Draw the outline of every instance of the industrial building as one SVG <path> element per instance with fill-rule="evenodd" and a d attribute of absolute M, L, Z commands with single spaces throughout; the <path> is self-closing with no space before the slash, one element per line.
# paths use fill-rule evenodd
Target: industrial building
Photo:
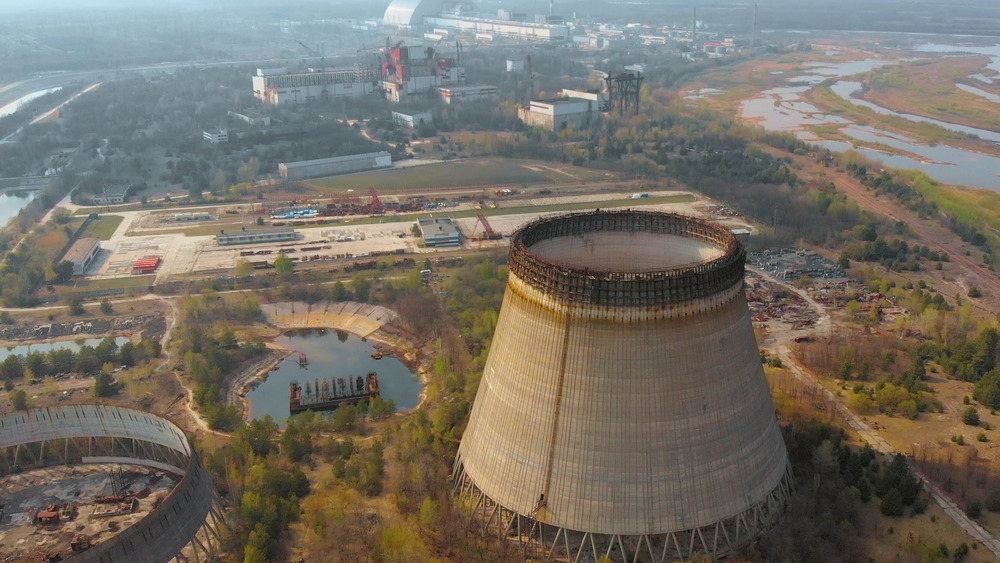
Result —
<path fill-rule="evenodd" d="M 125 185 L 104 186 L 99 193 L 95 193 L 87 197 L 90 204 L 97 205 L 112 205 L 125 203 L 128 196 L 134 185 L 135 184 L 129 184 Z"/>
<path fill-rule="evenodd" d="M 125 408 L 100 405 L 69 405 L 11 412 L 0 417 L 0 474 L 6 479 L 14 473 L 25 473 L 46 467 L 67 466 L 66 473 L 82 464 L 127 464 L 171 473 L 180 477 L 176 486 L 162 499 L 154 510 L 130 526 L 110 526 L 107 520 L 100 520 L 102 532 L 85 540 L 89 546 L 84 552 L 70 547 L 70 539 L 76 537 L 86 524 L 77 521 L 66 527 L 61 545 L 47 546 L 45 550 L 60 555 L 52 560 L 112 563 L 139 561 L 154 563 L 173 561 L 210 561 L 220 557 L 220 525 L 224 525 L 220 500 L 210 475 L 202 465 L 187 436 L 176 426 L 167 420 L 146 412 Z M 140 494 L 126 491 L 123 498 Z"/>
<path fill-rule="evenodd" d="M 354 98 L 378 92 L 380 76 L 377 69 L 370 66 L 358 66 L 352 69 L 347 69 L 288 74 L 270 74 L 274 71 L 258 69 L 257 74 L 252 77 L 253 93 L 256 98 L 270 105 L 299 104 L 319 100 L 323 101 L 338 98 L 349 97 Z"/>
<path fill-rule="evenodd" d="M 543 218 L 524 226 L 511 237 L 507 286 L 482 379 L 453 468 L 458 490 L 497 535 L 527 537 L 527 550 L 538 545 L 544 559 L 593 561 L 605 556 L 616 562 L 689 560 L 697 553 L 713 558 L 725 557 L 747 544 L 779 519 L 793 484 L 788 457 L 763 372 L 744 291 L 745 249 L 726 227 L 689 217 L 658 212 L 628 210 L 579 213 Z"/>
<path fill-rule="evenodd" d="M 393 111 L 392 116 L 393 122 L 399 126 L 415 129 L 423 125 L 429 125 L 433 124 L 433 116 L 428 112 L 412 112 L 410 113 L 398 111 Z"/>
<path fill-rule="evenodd" d="M 434 48 L 419 49 L 398 45 L 388 49 L 381 70 L 383 95 L 390 101 L 396 103 L 403 102 L 409 95 L 431 93 L 436 88 L 463 84 L 465 80 L 465 71 L 458 63 L 458 58 L 438 57 Z"/>
<path fill-rule="evenodd" d="M 279 163 L 278 168 L 279 174 L 282 178 L 295 179 L 314 178 L 339 174 L 391 167 L 392 163 L 391 153 L 385 151 L 376 152 L 287 163 Z"/>
<path fill-rule="evenodd" d="M 217 144 L 229 141 L 229 135 L 227 130 L 223 129 L 216 130 L 209 130 L 203 131 L 203 139 L 212 144 Z"/>
<path fill-rule="evenodd" d="M 418 223 L 425 246 L 431 247 L 450 246 L 460 246 L 462 241 L 460 233 L 453 224 L 451 218 L 420 218 Z"/>
<path fill-rule="evenodd" d="M 443 8 L 444 2 L 440 0 L 393 0 L 386 9 L 383 19 L 383 25 L 405 29 L 422 25 L 424 17 L 439 13 Z"/>
<path fill-rule="evenodd" d="M 561 131 L 570 126 L 577 128 L 584 127 L 599 115 L 600 103 L 594 100 L 566 97 L 543 100 L 531 100 L 529 106 L 518 108 L 518 117 L 529 127 L 537 126 L 553 131 Z"/>
<path fill-rule="evenodd" d="M 465 33 L 489 35 L 490 36 L 552 43 L 565 42 L 569 39 L 569 27 L 562 24 L 536 23 L 496 18 L 485 18 L 456 15 L 435 15 L 423 18 L 425 26 L 447 29 Z"/>
<path fill-rule="evenodd" d="M 78 276 L 83 275 L 101 250 L 100 243 L 100 239 L 93 237 L 87 237 L 76 240 L 65 254 L 61 260 L 73 263 L 73 275 Z"/>
<path fill-rule="evenodd" d="M 277 228 L 279 229 L 257 230 L 245 230 L 228 232 L 222 231 L 216 235 L 216 243 L 221 246 L 247 244 L 268 243 L 297 240 L 298 236 L 293 228 Z"/>
<path fill-rule="evenodd" d="M 475 84 L 473 85 L 441 87 L 437 89 L 442 100 L 447 104 L 487 100 L 495 100 L 498 96 L 498 87 L 484 84 Z"/>
<path fill-rule="evenodd" d="M 256 127 L 269 127 L 271 123 L 270 117 L 257 112 L 248 110 L 238 111 L 233 111 L 228 111 L 228 116 L 239 120 Z"/>

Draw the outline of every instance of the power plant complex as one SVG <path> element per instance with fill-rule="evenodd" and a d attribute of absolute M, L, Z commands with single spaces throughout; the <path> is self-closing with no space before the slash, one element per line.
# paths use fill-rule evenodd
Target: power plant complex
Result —
<path fill-rule="evenodd" d="M 454 467 L 456 487 L 500 537 L 517 536 L 546 557 L 591 561 L 605 555 L 616 561 L 674 561 L 700 553 L 717 557 L 731 554 L 773 524 L 781 514 L 793 483 L 788 458 L 760 361 L 744 291 L 745 249 L 727 228 L 694 218 L 664 213 L 628 210 L 570 214 L 536 220 L 512 235 L 507 287 L 484 373 Z"/>

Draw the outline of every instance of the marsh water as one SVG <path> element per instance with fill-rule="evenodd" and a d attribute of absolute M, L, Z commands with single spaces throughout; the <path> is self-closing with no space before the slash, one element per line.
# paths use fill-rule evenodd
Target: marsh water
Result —
<path fill-rule="evenodd" d="M 362 376 L 371 371 L 377 372 L 382 399 L 393 399 L 399 411 L 415 408 L 419 402 L 419 396 L 422 388 L 418 378 L 399 359 L 386 355 L 377 361 L 372 356 L 376 351 L 372 343 L 347 332 L 329 329 L 302 329 L 288 332 L 275 339 L 276 343 L 296 352 L 280 363 L 277 370 L 269 372 L 266 378 L 246 394 L 250 407 L 250 418 L 256 419 L 269 415 L 280 424 L 289 416 L 289 383 L 295 380 L 304 386 L 306 381 L 335 377 Z M 307 367 L 299 367 L 299 353 L 304 353 L 308 361 Z"/>
<path fill-rule="evenodd" d="M 825 82 L 830 85 L 834 93 L 856 105 L 866 107 L 879 114 L 896 116 L 913 121 L 933 123 L 946 129 L 977 137 L 1000 145 L 1000 132 L 965 126 L 916 115 L 896 112 L 855 96 L 861 88 L 860 81 L 840 80 L 887 65 L 910 60 L 889 61 L 878 58 L 836 63 L 808 63 L 805 73 L 787 76 L 784 86 L 767 90 L 741 104 L 741 116 L 755 120 L 768 130 L 793 132 L 802 140 L 820 145 L 835 151 L 855 150 L 890 167 L 920 170 L 937 180 L 945 183 L 1000 190 L 1000 158 L 942 144 L 930 145 L 913 138 L 874 127 L 858 125 L 843 117 L 824 113 L 801 98 L 803 94 Z M 1000 72 L 1000 44 L 991 46 L 969 46 L 926 43 L 913 49 L 913 53 L 972 53 L 989 55 L 992 61 L 987 67 Z M 825 139 L 805 127 L 824 125 L 835 127 L 843 134 L 859 141 L 878 143 L 909 154 L 893 154 L 869 148 L 856 147 L 854 143 Z M 1000 103 L 992 93 L 965 85 L 962 90 Z M 995 80 L 980 73 L 971 77 L 987 85 Z"/>

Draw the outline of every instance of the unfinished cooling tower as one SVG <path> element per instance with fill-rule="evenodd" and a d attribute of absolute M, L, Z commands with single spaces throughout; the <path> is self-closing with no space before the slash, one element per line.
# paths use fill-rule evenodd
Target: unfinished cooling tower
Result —
<path fill-rule="evenodd" d="M 763 373 L 743 287 L 745 250 L 726 228 L 689 217 L 631 210 L 572 214 L 538 220 L 517 231 L 511 239 L 508 284 L 484 374 L 455 463 L 456 485 L 494 530 L 560 559 L 592 561 L 605 554 L 615 561 L 670 561 L 701 553 L 723 557 L 746 543 L 779 518 L 791 486 L 787 455 Z"/>

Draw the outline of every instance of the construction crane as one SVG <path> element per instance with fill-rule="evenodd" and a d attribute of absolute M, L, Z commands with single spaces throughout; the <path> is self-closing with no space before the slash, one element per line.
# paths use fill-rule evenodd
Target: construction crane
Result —
<path fill-rule="evenodd" d="M 371 200 L 369 204 L 369 213 L 374 215 L 383 214 L 385 213 L 385 208 L 383 203 L 380 199 L 374 186 L 370 186 L 369 189 Z"/>
<path fill-rule="evenodd" d="M 484 235 L 475 240 L 498 240 L 503 238 L 503 235 L 492 228 L 484 214 L 480 213 L 477 217 L 477 226 L 482 223 Z"/>
<path fill-rule="evenodd" d="M 321 52 L 318 52 L 307 45 L 304 42 L 296 40 L 297 43 L 302 46 L 309 55 L 316 58 L 320 64 L 321 70 L 325 70 L 325 47 L 321 42 L 320 46 Z"/>

